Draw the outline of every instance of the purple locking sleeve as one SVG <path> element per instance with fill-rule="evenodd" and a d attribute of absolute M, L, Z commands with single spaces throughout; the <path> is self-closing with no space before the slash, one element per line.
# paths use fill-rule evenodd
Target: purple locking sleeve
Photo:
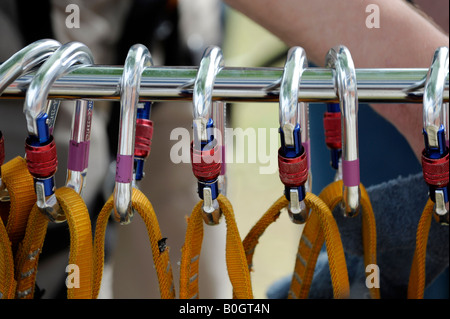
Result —
<path fill-rule="evenodd" d="M 134 159 L 133 155 L 122 155 L 118 154 L 117 156 L 116 167 L 116 175 L 115 180 L 116 182 L 127 183 L 131 183 L 132 179 L 133 169 Z"/>
<path fill-rule="evenodd" d="M 90 145 L 90 141 L 81 142 L 77 142 L 72 140 L 70 140 L 68 156 L 68 169 L 74 171 L 82 172 L 88 167 L 89 153 Z"/>
<path fill-rule="evenodd" d="M 342 168 L 343 180 L 344 186 L 348 186 L 349 187 L 354 186 L 358 186 L 360 183 L 360 174 L 359 163 L 359 159 L 355 159 L 357 160 L 348 161 L 344 160 L 342 162 Z"/>

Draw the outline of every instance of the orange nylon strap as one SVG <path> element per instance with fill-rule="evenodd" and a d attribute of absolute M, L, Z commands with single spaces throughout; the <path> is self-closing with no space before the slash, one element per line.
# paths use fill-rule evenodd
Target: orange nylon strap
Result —
<path fill-rule="evenodd" d="M 92 295 L 92 256 L 93 255 L 91 225 L 90 218 L 85 204 L 81 197 L 71 188 L 63 187 L 54 192 L 58 201 L 66 216 L 70 232 L 70 247 L 69 264 L 78 266 L 79 289 L 78 287 L 67 288 L 67 295 L 69 299 L 90 299 Z M 36 276 L 39 256 L 42 251 L 48 224 L 48 219 L 40 211 L 36 204 L 34 205 L 30 215 L 24 238 L 19 247 L 16 258 L 16 270 L 15 275 L 17 282 L 16 297 L 22 299 L 32 299 L 34 295 Z"/>
<path fill-rule="evenodd" d="M 163 299 L 174 299 L 175 297 L 172 268 L 169 258 L 169 250 L 165 247 L 160 247 L 159 242 L 163 240 L 157 218 L 151 203 L 143 193 L 137 189 L 133 188 L 132 197 L 132 208 L 137 211 L 145 223 L 150 241 L 154 264 L 157 272 L 161 297 Z M 94 242 L 94 271 L 93 298 L 97 298 L 100 289 L 104 264 L 104 243 L 107 225 L 113 206 L 113 196 L 111 196 L 105 204 L 100 213 L 97 219 Z"/>
<path fill-rule="evenodd" d="M 426 280 L 426 274 L 425 270 L 426 266 L 426 251 L 429 233 L 433 212 L 434 202 L 430 199 L 428 199 L 420 219 L 419 222 L 416 235 L 416 246 L 410 273 L 407 297 L 410 299 L 423 299 Z"/>
<path fill-rule="evenodd" d="M 2 221 L 0 221 L 0 299 L 14 299 L 16 287 L 16 282 L 14 278 L 14 260 L 12 251 L 11 247 L 11 243 L 5 227 Z"/>
<path fill-rule="evenodd" d="M 347 298 L 349 294 L 349 284 L 346 263 L 340 235 L 335 221 L 330 210 L 320 198 L 310 193 L 306 193 L 305 201 L 306 207 L 312 210 L 311 215 L 306 224 L 315 223 L 320 231 L 317 236 L 325 239 L 327 247 L 334 297 L 337 299 Z M 281 196 L 267 211 L 250 231 L 244 240 L 244 245 L 247 257 L 248 266 L 251 267 L 253 255 L 259 238 L 263 233 L 267 227 L 279 217 L 281 209 L 288 206 L 288 202 L 285 196 Z M 289 297 L 299 298 L 298 292 L 299 288 L 305 280 L 304 276 L 305 272 L 296 271 L 293 277 Z M 308 275 L 312 278 L 314 268 Z M 299 267 L 297 257 L 296 268 Z M 302 241 L 306 241 L 305 237 Z M 294 291 L 291 290 L 294 286 Z"/>
<path fill-rule="evenodd" d="M 2 180 L 5 184 L 8 190 L 10 197 L 9 213 L 7 215 L 6 229 L 11 241 L 13 254 L 15 254 L 18 245 L 24 236 L 29 214 L 36 200 L 33 178 L 28 170 L 25 159 L 17 157 L 2 166 Z"/>
<path fill-rule="evenodd" d="M 227 227 L 226 242 L 226 261 L 228 273 L 233 289 L 233 294 L 235 298 L 242 299 L 252 299 L 253 296 L 250 277 L 243 246 L 236 223 L 234 213 L 231 204 L 225 196 L 219 194 L 218 199 L 219 205 L 225 217 Z M 180 299 L 199 299 L 198 276 L 199 262 L 203 236 L 202 200 L 194 208 L 188 220 L 185 241 L 182 250 L 180 281 Z"/>
<path fill-rule="evenodd" d="M 362 233 L 362 237 L 363 245 L 365 266 L 372 264 L 376 264 L 376 225 L 375 218 L 369 197 L 366 190 L 362 184 L 360 184 L 361 196 Z M 342 200 L 342 193 L 343 181 L 336 181 L 325 187 L 319 196 L 332 211 Z M 379 299 L 380 295 L 379 288 L 369 288 L 372 299 Z M 314 230 L 308 230 L 308 224 L 303 231 L 307 233 L 314 232 Z M 315 243 L 314 245 L 322 246 L 324 241 Z M 302 248 L 302 242 L 299 243 L 299 252 Z M 316 255 L 313 265 L 315 265 L 317 259 Z M 316 247 L 315 249 L 320 249 L 320 247 Z"/>

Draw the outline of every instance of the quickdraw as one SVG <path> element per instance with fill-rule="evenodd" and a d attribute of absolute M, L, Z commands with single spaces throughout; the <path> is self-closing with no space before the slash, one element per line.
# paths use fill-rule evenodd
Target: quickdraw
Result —
<path fill-rule="evenodd" d="M 221 146 L 214 132 L 214 123 L 212 115 L 211 94 L 215 78 L 224 64 L 221 50 L 217 47 L 207 47 L 203 55 L 194 85 L 193 103 L 194 107 L 194 140 L 191 144 L 191 159 L 193 172 L 198 180 L 198 194 L 202 200 L 195 206 L 189 218 L 182 253 L 180 273 L 180 299 L 199 299 L 198 276 L 199 262 L 203 236 L 203 221 L 209 225 L 217 225 L 223 212 L 225 216 L 227 226 L 226 245 L 226 260 L 228 273 L 233 289 L 233 297 L 240 299 L 249 299 L 253 298 L 249 271 L 246 264 L 244 251 L 231 204 L 223 194 L 219 194 L 218 179 L 221 172 Z"/>
<path fill-rule="evenodd" d="M 448 194 L 449 172 L 448 123 L 448 105 L 443 105 L 442 98 L 444 83 L 446 77 L 449 71 L 449 52 L 447 47 L 441 47 L 436 50 L 429 71 L 425 80 L 423 111 L 424 126 L 423 131 L 425 143 L 425 147 L 422 154 L 422 164 L 424 180 L 429 185 L 429 199 L 424 209 L 418 225 L 416 236 L 416 246 L 410 273 L 408 289 L 408 298 L 413 299 L 422 299 L 424 295 L 426 279 L 426 251 L 432 216 L 444 227 L 449 225 L 449 207 Z"/>
<path fill-rule="evenodd" d="M 150 113 L 149 105 L 138 109 L 138 100 L 141 75 L 145 68 L 153 64 L 149 51 L 144 45 L 136 44 L 130 48 L 124 66 L 121 89 L 121 109 L 116 174 L 116 182 L 114 192 L 104 206 L 97 219 L 94 242 L 95 251 L 94 258 L 94 286 L 93 297 L 97 298 L 99 292 L 104 264 L 104 242 L 107 224 L 112 208 L 115 219 L 123 225 L 130 223 L 135 211 L 139 213 L 146 225 L 154 262 L 158 276 L 161 299 L 175 299 L 175 292 L 171 264 L 169 258 L 169 251 L 165 245 L 161 246 L 162 237 L 158 221 L 153 208 L 150 202 L 143 193 L 136 189 L 136 179 L 142 179 L 143 166 L 145 158 L 149 156 L 153 128 L 152 123 L 149 119 Z M 139 130 L 135 125 L 139 124 Z M 133 179 L 133 167 L 135 168 Z"/>

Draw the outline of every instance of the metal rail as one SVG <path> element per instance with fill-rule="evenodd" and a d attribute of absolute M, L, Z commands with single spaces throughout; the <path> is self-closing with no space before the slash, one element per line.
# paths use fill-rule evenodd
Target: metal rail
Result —
<path fill-rule="evenodd" d="M 414 69 L 356 69 L 358 100 L 363 103 L 423 103 L 423 84 L 428 68 Z M 282 75 L 283 69 L 270 67 L 259 68 L 225 67 L 216 77 L 213 93 L 213 100 L 218 100 L 226 102 L 279 102 L 279 86 Z M 120 100 L 120 80 L 123 70 L 123 66 L 102 66 L 96 65 L 79 67 L 68 74 L 63 76 L 52 85 L 48 95 L 49 99 L 65 99 L 70 100 L 84 98 L 94 100 Z M 164 66 L 146 68 L 142 75 L 140 94 L 140 101 L 192 101 L 193 87 L 198 67 L 176 67 Z M 339 102 L 335 87 L 332 70 L 325 68 L 308 68 L 303 74 L 300 82 L 299 101 L 308 102 Z M 1 95 L 0 99 L 23 99 L 34 74 L 32 73 L 21 77 L 11 84 Z M 449 80 L 447 76 L 443 98 L 443 102 L 449 102 Z"/>

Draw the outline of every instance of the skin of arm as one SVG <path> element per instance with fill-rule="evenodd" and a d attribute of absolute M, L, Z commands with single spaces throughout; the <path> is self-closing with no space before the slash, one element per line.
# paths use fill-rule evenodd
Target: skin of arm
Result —
<path fill-rule="evenodd" d="M 304 0 L 225 0 L 228 5 L 247 16 L 277 36 L 289 46 L 299 45 L 305 49 L 310 61 L 323 66 L 326 54 L 329 49 L 339 44 L 345 45 L 351 52 L 356 68 L 429 68 L 435 50 L 441 46 L 449 46 L 449 38 L 420 12 L 415 8 L 402 0 L 322 0 L 318 1 Z M 422 104 L 372 104 L 373 109 L 393 124 L 406 139 L 419 160 L 424 146 L 422 131 Z M 370 4 L 375 4 L 379 7 L 380 28 L 366 28 L 366 19 L 370 12 L 366 12 L 366 7 Z"/>

